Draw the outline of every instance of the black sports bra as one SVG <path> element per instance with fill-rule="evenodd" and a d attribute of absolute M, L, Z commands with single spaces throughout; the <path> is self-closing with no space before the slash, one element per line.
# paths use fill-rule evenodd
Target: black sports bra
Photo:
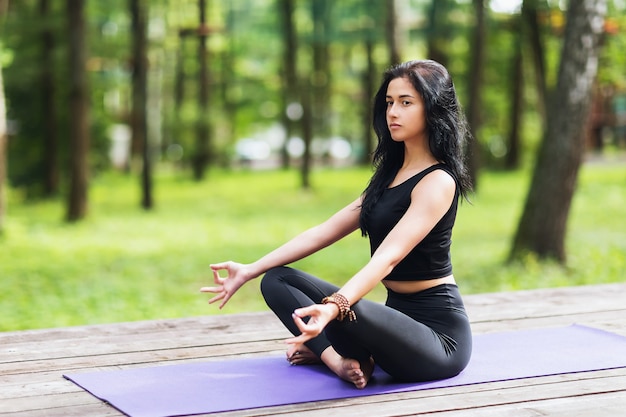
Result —
<path fill-rule="evenodd" d="M 384 280 L 403 281 L 428 280 L 449 276 L 452 272 L 452 267 L 450 255 L 451 236 L 457 210 L 459 194 L 457 187 L 453 201 L 449 209 L 440 220 L 418 245 L 417 244 Z M 373 254 L 388 234 L 406 212 L 411 202 L 411 193 L 416 184 L 429 173 L 439 169 L 443 170 L 454 176 L 445 164 L 436 164 L 424 170 L 396 186 L 386 189 L 376 204 L 367 220 L 367 228 L 370 241 L 371 254 Z"/>

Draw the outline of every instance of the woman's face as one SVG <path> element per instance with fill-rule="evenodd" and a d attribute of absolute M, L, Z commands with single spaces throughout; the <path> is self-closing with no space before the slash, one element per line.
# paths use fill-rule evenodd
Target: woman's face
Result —
<path fill-rule="evenodd" d="M 387 125 L 394 141 L 405 142 L 420 140 L 424 140 L 426 133 L 426 125 L 424 103 L 422 98 L 407 78 L 395 78 L 389 84 L 387 89 L 386 100 L 387 103 L 386 114 Z"/>

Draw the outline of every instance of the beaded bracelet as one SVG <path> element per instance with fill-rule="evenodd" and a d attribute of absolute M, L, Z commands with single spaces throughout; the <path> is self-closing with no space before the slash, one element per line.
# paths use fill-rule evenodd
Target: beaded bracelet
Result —
<path fill-rule="evenodd" d="M 356 314 L 351 308 L 350 304 L 346 297 L 339 293 L 334 293 L 322 299 L 322 304 L 332 303 L 338 306 L 339 311 L 338 315 L 336 319 L 339 321 L 343 321 L 347 317 L 349 321 L 356 321 Z"/>

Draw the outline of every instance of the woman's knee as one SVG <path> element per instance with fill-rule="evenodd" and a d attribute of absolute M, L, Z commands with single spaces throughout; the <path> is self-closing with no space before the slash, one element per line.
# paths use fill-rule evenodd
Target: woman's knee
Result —
<path fill-rule="evenodd" d="M 284 279 L 285 273 L 291 270 L 291 268 L 283 266 L 272 268 L 265 273 L 261 280 L 260 286 L 261 292 L 265 299 L 267 300 L 268 296 L 270 296 L 276 292 L 278 286 L 282 286 L 284 283 Z"/>

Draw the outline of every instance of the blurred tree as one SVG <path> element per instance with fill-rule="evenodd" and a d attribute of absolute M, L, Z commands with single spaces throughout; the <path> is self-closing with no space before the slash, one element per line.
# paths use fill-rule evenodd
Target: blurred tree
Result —
<path fill-rule="evenodd" d="M 175 65 L 174 86 L 173 109 L 175 120 L 173 128 L 177 133 L 181 129 L 182 121 L 181 119 L 182 109 L 185 97 L 185 64 L 184 59 L 185 55 L 184 52 L 186 48 L 186 42 L 187 36 L 184 35 L 184 31 L 180 30 L 178 32 L 178 42 L 179 46 L 175 53 Z"/>
<path fill-rule="evenodd" d="M 474 189 L 478 188 L 478 172 L 480 168 L 482 151 L 479 138 L 479 132 L 482 121 L 482 116 L 481 111 L 483 107 L 481 98 L 483 87 L 483 71 L 485 58 L 486 36 L 486 26 L 485 22 L 486 14 L 486 9 L 484 0 L 473 0 L 475 16 L 475 23 L 471 47 L 469 75 L 469 95 L 467 107 L 467 116 L 470 129 L 473 138 L 470 143 L 469 158 L 468 166 Z"/>
<path fill-rule="evenodd" d="M 40 85 L 42 100 L 42 136 L 44 144 L 43 161 L 44 168 L 43 173 L 43 193 L 47 196 L 56 195 L 59 189 L 58 145 L 59 127 L 55 103 L 57 91 L 54 76 L 55 65 L 53 55 L 56 46 L 54 30 L 50 23 L 51 17 L 50 0 L 39 0 L 39 10 L 42 24 L 41 31 L 41 48 Z"/>
<path fill-rule="evenodd" d="M 141 182 L 141 206 L 148 211 L 153 207 L 153 186 L 151 157 L 152 151 L 148 129 L 147 112 L 148 59 L 147 54 L 147 18 L 148 14 L 147 3 L 141 0 L 129 0 L 131 18 L 132 66 L 132 107 L 130 120 L 132 141 L 141 144 L 142 163 Z"/>
<path fill-rule="evenodd" d="M 7 168 L 6 170 L 7 160 L 6 150 L 7 132 L 6 107 L 5 101 L 4 84 L 2 73 L 2 65 L 0 61 L 0 234 L 3 234 L 6 214 L 6 178 Z M 4 14 L 2 9 L 3 1 L 0 0 L 0 19 L 2 19 Z M 0 40 L 0 56 L 2 52 L 2 43 Z"/>
<path fill-rule="evenodd" d="M 311 187 L 310 174 L 312 166 L 311 144 L 313 137 L 313 117 L 311 83 L 309 77 L 304 77 L 300 89 L 300 95 L 302 106 L 302 118 L 301 123 L 304 146 L 300 170 L 301 176 L 301 185 L 303 189 L 308 189 Z"/>
<path fill-rule="evenodd" d="M 366 63 L 362 77 L 362 87 L 364 100 L 362 100 L 363 128 L 363 151 L 358 162 L 362 165 L 369 166 L 372 162 L 371 156 L 374 150 L 373 129 L 373 120 L 372 101 L 376 91 L 375 83 L 376 83 L 377 72 L 374 57 L 375 35 L 369 27 L 364 29 Z M 390 25 L 397 23 L 388 19 L 388 31 Z"/>
<path fill-rule="evenodd" d="M 389 65 L 395 65 L 401 62 L 401 55 L 398 41 L 397 24 L 398 18 L 397 20 L 396 0 L 386 0 L 386 20 L 385 25 L 387 42 L 387 46 L 389 50 Z"/>
<path fill-rule="evenodd" d="M 207 21 L 207 0 L 198 0 L 199 24 L 197 32 L 198 40 L 198 59 L 199 63 L 198 78 L 198 95 L 199 113 L 197 121 L 197 131 L 195 152 L 192 163 L 194 179 L 199 180 L 204 178 L 206 169 L 211 159 L 210 115 L 208 114 L 209 100 L 209 82 L 210 76 L 208 62 L 207 39 L 209 35 L 210 31 Z"/>
<path fill-rule="evenodd" d="M 373 53 L 374 46 L 373 41 L 368 39 L 366 42 L 366 47 L 367 65 L 362 77 L 363 91 L 363 96 L 368 99 L 363 100 L 363 151 L 360 160 L 358 161 L 360 165 L 369 166 L 372 162 L 371 156 L 374 150 L 373 129 L 373 115 L 371 103 L 372 99 L 376 93 L 374 86 L 375 80 L 375 73 L 376 69 L 374 64 Z"/>
<path fill-rule="evenodd" d="M 545 128 L 545 117 L 547 94 L 545 52 L 544 42 L 540 20 L 540 10 L 546 12 L 550 10 L 545 0 L 523 0 L 521 12 L 522 21 L 519 33 L 522 37 L 519 44 L 529 44 L 530 48 L 534 70 L 537 96 L 537 109 L 541 117 L 542 127 Z"/>
<path fill-rule="evenodd" d="M 510 259 L 518 259 L 530 251 L 543 258 L 552 258 L 564 263 L 566 259 L 564 244 L 567 220 L 584 149 L 584 125 L 587 118 L 592 88 L 597 72 L 601 37 L 604 28 L 603 23 L 607 7 L 606 0 L 572 0 L 569 4 L 556 90 L 548 108 L 547 128 L 540 147 L 531 185 L 512 246 Z"/>
<path fill-rule="evenodd" d="M 301 106 L 299 95 L 299 89 L 297 73 L 297 57 L 298 45 L 297 34 L 294 22 L 294 0 L 279 0 L 278 3 L 282 25 L 283 50 L 281 70 L 282 80 L 282 94 L 283 106 L 281 114 L 283 124 L 285 131 L 285 141 L 282 147 L 281 152 L 282 168 L 289 168 L 290 158 L 287 149 L 288 141 L 295 134 L 297 115 L 295 109 Z"/>
<path fill-rule="evenodd" d="M 86 216 L 88 207 L 88 182 L 89 172 L 88 161 L 90 140 L 89 109 L 89 95 L 86 70 L 86 36 L 84 11 L 85 7 L 85 0 L 67 0 L 66 6 L 69 54 L 69 106 L 71 114 L 69 130 L 70 148 L 70 183 L 66 219 L 71 222 L 79 220 Z"/>
<path fill-rule="evenodd" d="M 327 0 L 317 0 L 311 2 L 311 12 L 313 23 L 312 49 L 313 59 L 313 70 L 311 76 L 312 109 L 311 107 L 313 126 L 315 130 L 315 136 L 326 138 L 330 137 L 330 125 L 331 107 L 330 103 L 331 89 L 330 44 L 331 21 L 330 16 L 332 12 L 332 6 L 334 2 Z"/>
<path fill-rule="evenodd" d="M 516 16 L 513 26 L 513 47 L 508 91 L 510 99 L 508 132 L 507 137 L 507 150 L 504 162 L 504 168 L 510 170 L 520 168 L 522 154 L 521 150 L 522 144 L 521 131 L 524 106 L 524 56 L 528 51 L 531 57 L 527 61 L 532 64 L 534 74 L 536 99 L 534 103 L 534 108 L 539 117 L 541 130 L 545 131 L 545 115 L 547 91 L 544 37 L 540 20 L 540 11 L 546 15 L 550 8 L 545 1 L 535 0 L 523 0 L 520 14 Z"/>
<path fill-rule="evenodd" d="M 236 136 L 236 118 L 238 106 L 236 102 L 229 93 L 237 83 L 237 75 L 233 70 L 237 62 L 237 45 L 234 33 L 236 26 L 236 20 L 235 6 L 233 3 L 229 3 L 226 13 L 226 32 L 228 36 L 225 47 L 221 54 L 221 60 L 220 73 L 221 79 L 220 88 L 222 107 L 225 114 L 225 121 L 227 124 L 224 129 L 226 133 L 228 143 L 234 143 Z"/>
<path fill-rule="evenodd" d="M 454 0 L 432 0 L 429 12 L 427 34 L 427 58 L 434 60 L 447 67 L 449 66 L 449 45 L 451 30 L 449 19 L 450 15 L 456 4 Z"/>
<path fill-rule="evenodd" d="M 520 163 L 520 133 L 523 105 L 523 87 L 524 83 L 523 74 L 523 53 L 522 55 L 524 37 L 522 36 L 521 25 L 522 27 L 521 17 L 517 17 L 515 26 L 513 48 L 513 56 L 511 62 L 511 68 L 509 80 L 510 113 L 507 143 L 507 152 L 505 156 L 505 168 L 510 170 L 517 169 Z"/>

